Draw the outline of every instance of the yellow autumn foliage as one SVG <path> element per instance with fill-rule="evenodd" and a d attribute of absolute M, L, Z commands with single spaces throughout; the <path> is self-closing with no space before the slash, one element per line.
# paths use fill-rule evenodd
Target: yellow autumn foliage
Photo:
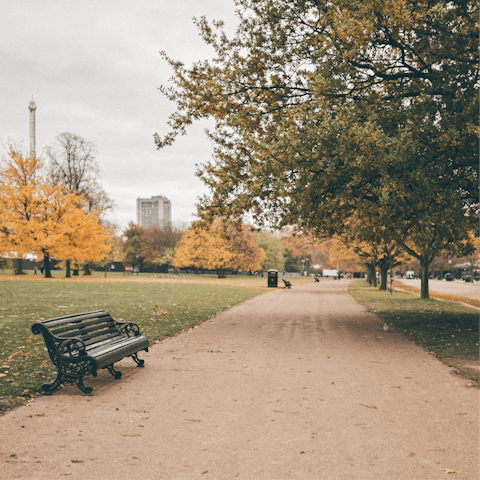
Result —
<path fill-rule="evenodd" d="M 37 158 L 24 158 L 21 153 L 10 149 L 10 156 L 0 184 L 0 208 L 2 212 L 0 220 L 0 253 L 21 258 L 30 253 L 40 258 L 49 258 L 53 256 L 59 259 L 84 260 L 96 261 L 106 257 L 110 248 L 108 244 L 109 232 L 100 224 L 99 212 L 86 213 L 83 207 L 82 198 L 76 194 L 66 193 L 62 187 L 49 185 L 42 175 L 42 162 Z"/>
<path fill-rule="evenodd" d="M 240 230 L 236 230 L 235 228 L 218 220 L 208 230 L 204 228 L 191 228 L 182 238 L 176 248 L 173 264 L 176 268 L 187 267 L 194 267 L 220 271 L 229 270 L 255 271 L 260 269 L 260 264 L 266 257 L 265 252 L 255 244 L 253 235 L 246 226 L 242 226 Z"/>

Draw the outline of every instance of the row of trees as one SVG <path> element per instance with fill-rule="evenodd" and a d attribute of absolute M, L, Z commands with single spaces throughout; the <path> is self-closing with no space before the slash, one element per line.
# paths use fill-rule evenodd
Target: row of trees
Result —
<path fill-rule="evenodd" d="M 141 271 L 146 265 L 171 265 L 177 268 L 188 268 L 217 271 L 220 277 L 224 276 L 226 271 L 242 271 L 253 272 L 272 268 L 300 272 L 303 266 L 300 257 L 309 257 L 310 251 L 299 251 L 292 243 L 292 239 L 287 235 L 282 238 L 266 232 L 256 232 L 246 225 L 236 226 L 229 222 L 218 219 L 207 228 L 196 225 L 190 228 L 184 224 L 166 230 L 156 227 L 145 228 L 137 225 L 132 222 L 123 233 L 123 255 L 120 260 L 129 265 L 138 267 Z"/>
<path fill-rule="evenodd" d="M 55 145 L 46 149 L 45 160 L 35 157 L 28 157 L 22 153 L 20 149 L 10 146 L 1 172 L 0 183 L 0 254 L 19 259 L 18 273 L 22 272 L 21 259 L 30 254 L 44 260 L 45 276 L 51 278 L 50 259 L 54 257 L 65 261 L 67 276 L 70 276 L 70 269 L 72 262 L 77 269 L 79 264 L 90 261 L 100 261 L 106 258 L 112 249 L 113 241 L 110 229 L 105 225 L 104 213 L 113 207 L 113 203 L 97 182 L 99 171 L 94 155 L 95 149 L 93 144 L 71 133 L 63 133 L 57 137 Z"/>
<path fill-rule="evenodd" d="M 368 255 L 371 270 L 386 258 L 392 266 L 392 257 L 407 254 L 420 260 L 423 298 L 428 298 L 428 269 L 435 256 L 464 255 L 473 252 L 472 232 L 477 232 L 478 188 L 478 2 L 471 0 L 395 0 L 380 2 L 373 0 L 277 0 L 235 0 L 240 23 L 233 38 L 228 38 L 220 21 L 210 25 L 204 17 L 197 21 L 203 40 L 216 51 L 213 60 L 196 62 L 191 69 L 163 54 L 174 71 L 172 86 L 161 91 L 178 106 L 170 121 L 171 133 L 155 137 L 158 148 L 170 145 L 196 119 L 213 118 L 216 129 L 207 133 L 215 146 L 213 160 L 201 166 L 197 174 L 213 192 L 201 200 L 198 213 L 207 224 L 220 215 L 238 219 L 248 212 L 257 224 L 280 228 L 288 225 L 319 238 L 339 237 L 344 243 L 359 245 L 359 254 Z"/>

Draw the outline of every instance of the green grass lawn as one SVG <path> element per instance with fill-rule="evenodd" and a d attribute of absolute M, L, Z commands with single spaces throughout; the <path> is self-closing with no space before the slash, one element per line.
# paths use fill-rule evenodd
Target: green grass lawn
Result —
<path fill-rule="evenodd" d="M 158 340 L 194 326 L 213 315 L 254 296 L 265 292 L 267 288 L 241 288 L 234 286 L 220 286 L 201 284 L 127 282 L 109 282 L 87 281 L 78 282 L 47 280 L 4 280 L 0 279 L 0 397 L 16 397 L 28 390 L 32 393 L 37 391 L 42 384 L 55 378 L 56 372 L 48 356 L 42 337 L 33 335 L 30 330 L 33 323 L 38 320 L 105 308 L 117 320 L 133 321 L 139 325 L 141 333 L 153 340 Z"/>
<path fill-rule="evenodd" d="M 478 310 L 464 306 L 459 303 L 436 300 L 422 300 L 417 296 L 396 291 L 393 295 L 388 292 L 381 292 L 361 279 L 350 286 L 349 293 L 369 310 L 400 331 L 417 343 L 446 362 L 455 364 L 455 359 L 472 360 L 479 360 L 479 331 Z M 478 381 L 478 374 L 471 376 Z"/>

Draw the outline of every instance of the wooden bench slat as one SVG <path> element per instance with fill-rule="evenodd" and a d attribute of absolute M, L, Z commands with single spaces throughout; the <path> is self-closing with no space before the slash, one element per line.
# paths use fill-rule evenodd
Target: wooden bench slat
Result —
<path fill-rule="evenodd" d="M 51 332 L 55 335 L 58 335 L 63 332 L 76 329 L 82 329 L 87 328 L 91 326 L 99 325 L 104 323 L 107 324 L 115 324 L 114 320 L 110 317 L 101 317 L 94 320 L 90 320 L 85 322 L 79 322 L 69 321 L 69 323 L 54 327 L 55 328 L 49 327 Z"/>
<path fill-rule="evenodd" d="M 81 321 L 86 320 L 90 318 L 97 318 L 103 316 L 110 316 L 106 310 L 98 310 L 100 311 L 89 312 L 82 314 L 76 315 L 74 314 L 63 317 L 59 317 L 42 321 L 41 323 L 47 327 L 50 328 L 54 327 L 55 325 L 59 325 L 67 323 L 70 321 Z"/>
<path fill-rule="evenodd" d="M 117 332 L 119 331 L 114 331 L 112 332 L 105 332 L 104 334 L 90 338 L 90 339 L 83 340 L 86 346 L 87 346 L 100 342 L 107 339 L 119 337 L 120 338 L 126 338 Z"/>
<path fill-rule="evenodd" d="M 51 330 L 54 335 L 61 337 L 66 337 L 79 336 L 83 335 L 99 330 L 109 328 L 116 328 L 115 322 L 107 322 L 97 323 L 93 325 L 91 323 L 89 327 L 82 328 L 77 325 L 70 328 L 66 328 Z"/>

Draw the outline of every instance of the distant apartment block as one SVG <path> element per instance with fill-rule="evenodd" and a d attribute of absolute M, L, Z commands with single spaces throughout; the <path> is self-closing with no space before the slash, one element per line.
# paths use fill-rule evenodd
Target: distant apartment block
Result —
<path fill-rule="evenodd" d="M 153 226 L 164 228 L 171 225 L 171 201 L 163 196 L 154 196 L 149 199 L 143 198 L 137 198 L 137 224 L 147 228 Z"/>

